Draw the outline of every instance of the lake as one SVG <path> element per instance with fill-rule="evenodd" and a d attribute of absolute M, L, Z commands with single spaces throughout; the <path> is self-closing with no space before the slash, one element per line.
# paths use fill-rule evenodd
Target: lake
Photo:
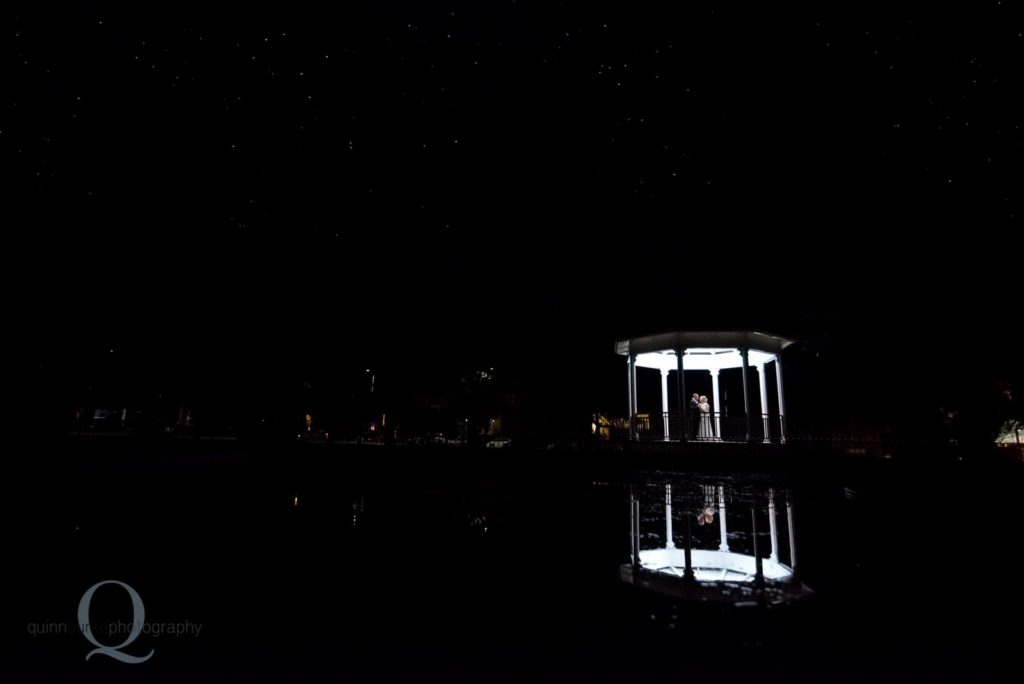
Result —
<path fill-rule="evenodd" d="M 623 681 L 712 677 L 728 681 L 1017 681 L 1022 595 L 1018 574 L 1024 531 L 1020 523 L 1024 484 L 1018 464 L 980 466 L 945 462 L 932 468 L 874 461 L 808 469 L 730 467 L 728 460 L 650 464 L 629 454 L 597 458 L 583 452 L 360 448 L 247 448 L 234 444 L 157 444 L 97 439 L 18 447 L 3 483 L 6 571 L 4 681 L 516 681 Z M 84 638 L 78 618 L 86 591 L 107 579 L 125 583 L 144 606 L 144 628 L 132 634 L 132 593 L 121 585 L 101 584 L 86 604 L 93 643 Z M 146 662 L 132 663 L 93 650 L 103 646 Z"/>

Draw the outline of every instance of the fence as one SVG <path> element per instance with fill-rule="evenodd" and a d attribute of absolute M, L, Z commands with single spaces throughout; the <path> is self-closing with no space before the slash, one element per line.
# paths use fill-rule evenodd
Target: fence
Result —
<path fill-rule="evenodd" d="M 636 439 L 642 441 L 681 441 L 684 437 L 687 442 L 781 442 L 783 420 L 764 414 L 752 414 L 749 426 L 746 416 L 729 416 L 720 412 L 708 412 L 704 413 L 686 412 L 684 430 L 680 431 L 680 414 L 673 412 L 660 413 L 639 413 L 635 415 Z M 629 421 L 625 419 L 611 421 L 608 427 L 608 436 L 614 439 L 629 439 Z"/>

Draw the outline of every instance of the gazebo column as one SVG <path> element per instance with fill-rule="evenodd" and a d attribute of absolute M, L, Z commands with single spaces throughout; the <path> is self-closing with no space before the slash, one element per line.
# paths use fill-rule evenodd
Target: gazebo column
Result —
<path fill-rule="evenodd" d="M 763 443 L 770 443 L 770 434 L 768 422 L 767 397 L 765 367 L 763 363 L 759 363 L 754 366 L 758 376 L 761 417 L 761 421 L 763 433 Z"/>
<path fill-rule="evenodd" d="M 677 393 L 679 420 L 679 439 L 681 443 L 687 441 L 686 422 L 686 410 L 687 402 L 685 396 L 685 381 L 683 363 L 683 349 L 680 347 L 676 349 L 677 365 Z"/>
<path fill-rule="evenodd" d="M 792 503 L 787 500 L 786 509 L 787 507 L 787 516 L 790 552 L 790 566 L 795 577 L 797 573 L 797 549 L 795 540 L 794 517 Z"/>
<path fill-rule="evenodd" d="M 752 433 L 751 426 L 751 416 L 749 396 L 749 392 L 748 371 L 749 367 L 748 358 L 748 349 L 742 347 L 739 351 L 741 359 L 742 385 L 743 393 L 744 411 L 746 418 L 746 441 L 750 442 Z"/>
<path fill-rule="evenodd" d="M 629 354 L 627 363 L 628 385 L 629 421 L 629 441 L 635 441 L 637 437 L 636 417 L 637 409 L 636 354 Z"/>
<path fill-rule="evenodd" d="M 718 499 L 720 538 L 719 551 L 729 552 L 726 516 L 726 510 L 724 496 L 724 486 L 718 486 Z"/>
<path fill-rule="evenodd" d="M 758 588 L 763 586 L 764 577 L 763 570 L 763 562 L 759 550 L 758 539 L 759 535 L 757 515 L 757 507 L 756 503 L 751 507 L 752 522 L 753 553 L 755 561 L 755 581 Z"/>
<path fill-rule="evenodd" d="M 771 544 L 770 557 L 771 562 L 778 563 L 778 543 L 776 517 L 776 512 L 774 500 L 774 493 L 772 488 L 769 488 L 768 497 L 768 504 L 769 526 Z"/>
<path fill-rule="evenodd" d="M 630 495 L 630 550 L 633 567 L 638 569 L 641 563 L 640 554 L 640 541 L 639 520 L 640 516 L 639 507 L 639 502 L 636 496 L 635 486 L 630 485 L 629 493 Z"/>
<path fill-rule="evenodd" d="M 668 369 L 661 369 L 661 401 L 663 424 L 663 441 L 670 441 L 669 430 L 668 395 Z"/>
<path fill-rule="evenodd" d="M 628 436 L 631 441 L 632 439 L 632 434 L 633 430 L 632 425 L 632 415 L 633 411 L 632 402 L 632 356 L 626 356 L 627 366 L 627 410 Z"/>
<path fill-rule="evenodd" d="M 665 484 L 665 515 L 666 537 L 666 549 L 675 549 L 673 530 L 672 503 L 671 484 Z"/>
<path fill-rule="evenodd" d="M 685 579 L 690 580 L 694 579 L 694 574 L 692 566 L 692 560 L 691 545 L 692 541 L 691 520 L 691 515 L 685 515 L 685 536 L 684 559 L 684 575 Z"/>
<path fill-rule="evenodd" d="M 709 371 L 711 375 L 712 383 L 712 393 L 713 409 L 715 432 L 714 437 L 720 439 L 721 437 L 721 431 L 720 420 L 722 411 L 721 410 L 720 396 L 719 375 L 720 372 L 717 368 Z"/>
<path fill-rule="evenodd" d="M 786 439 L 785 404 L 784 399 L 782 365 L 780 356 L 776 353 L 775 360 L 778 400 L 780 428 L 780 439 L 781 443 L 786 444 Z"/>

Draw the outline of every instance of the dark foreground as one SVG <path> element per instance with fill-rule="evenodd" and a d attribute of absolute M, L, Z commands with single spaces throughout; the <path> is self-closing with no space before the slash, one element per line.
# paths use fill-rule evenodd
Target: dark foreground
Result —
<path fill-rule="evenodd" d="M 930 467 L 877 462 L 813 468 L 716 468 L 712 461 L 682 461 L 679 470 L 576 452 L 512 453 L 367 449 L 246 449 L 233 445 L 161 445 L 89 440 L 16 449 L 3 479 L 4 645 L 0 681 L 552 681 L 662 681 L 712 677 L 726 681 L 1019 681 L 1023 476 L 1015 464 L 943 463 Z M 622 583 L 619 568 L 630 561 L 629 491 L 647 498 L 641 514 L 642 545 L 664 545 L 664 485 L 671 484 L 678 540 L 707 486 L 721 486 L 730 498 L 730 544 L 752 550 L 751 509 L 761 516 L 760 553 L 767 554 L 766 494 L 793 504 L 801 580 L 814 594 L 776 607 L 689 602 Z M 80 600 L 89 587 L 110 578 L 131 585 L 144 603 L 146 623 L 165 633 L 144 632 L 121 651 L 152 658 L 134 665 L 98 654 L 76 626 Z M 124 589 L 100 588 L 89 606 L 91 624 L 130 622 L 133 607 Z M 717 528 L 691 525 L 694 545 L 711 548 Z M 127 639 L 128 628 L 117 636 L 95 633 L 98 642 L 115 646 Z"/>

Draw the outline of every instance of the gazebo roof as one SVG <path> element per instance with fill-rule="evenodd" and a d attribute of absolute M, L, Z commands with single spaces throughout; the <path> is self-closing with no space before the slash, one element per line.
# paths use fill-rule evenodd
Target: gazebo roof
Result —
<path fill-rule="evenodd" d="M 794 342 L 793 340 L 765 333 L 749 331 L 729 331 L 697 332 L 679 331 L 632 338 L 616 341 L 615 352 L 620 355 L 641 354 L 670 351 L 680 348 L 684 349 L 754 349 L 773 354 L 777 354 Z"/>

